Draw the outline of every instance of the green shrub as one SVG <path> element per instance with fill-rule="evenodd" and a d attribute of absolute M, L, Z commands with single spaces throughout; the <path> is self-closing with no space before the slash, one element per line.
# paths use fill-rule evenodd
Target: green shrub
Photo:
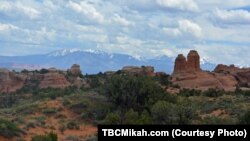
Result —
<path fill-rule="evenodd" d="M 80 137 L 74 135 L 70 135 L 66 137 L 66 140 L 69 141 L 81 141 Z"/>
<path fill-rule="evenodd" d="M 164 101 L 160 101 L 156 102 L 153 106 L 151 110 L 151 113 L 153 118 L 153 122 L 156 124 L 174 124 L 176 123 L 177 115 L 175 106 L 171 103 Z"/>
<path fill-rule="evenodd" d="M 217 97 L 221 96 L 225 93 L 224 90 L 210 88 L 206 91 L 204 92 L 203 93 L 204 96 L 213 97 Z"/>
<path fill-rule="evenodd" d="M 74 121 L 69 121 L 67 124 L 67 128 L 70 129 L 75 129 L 79 130 L 80 128 L 79 123 L 78 123 Z"/>
<path fill-rule="evenodd" d="M 246 112 L 240 119 L 240 124 L 248 124 L 249 126 L 250 122 L 250 111 Z"/>
<path fill-rule="evenodd" d="M 103 89 L 103 93 L 113 105 L 117 109 L 121 110 L 122 114 L 130 109 L 132 109 L 137 112 L 140 113 L 146 109 L 150 109 L 150 108 L 156 101 L 160 100 L 164 100 L 173 102 L 176 101 L 176 97 L 173 96 L 167 93 L 157 84 L 151 79 L 147 77 L 139 77 L 123 76 L 115 75 L 110 78 L 105 84 Z"/>
<path fill-rule="evenodd" d="M 190 96 L 200 96 L 201 95 L 201 91 L 199 90 L 191 89 L 187 89 L 183 88 L 185 89 L 181 89 L 178 95 L 183 96 L 189 97 Z"/>
<path fill-rule="evenodd" d="M 108 113 L 104 121 L 106 124 L 120 124 L 121 122 L 120 116 L 116 113 Z"/>
<path fill-rule="evenodd" d="M 130 110 L 126 112 L 124 116 L 125 118 L 125 120 L 123 124 L 138 124 L 138 120 L 139 118 L 138 112 L 136 112 L 132 109 L 130 109 Z"/>
<path fill-rule="evenodd" d="M 225 125 L 234 124 L 236 123 L 235 119 L 231 118 L 225 118 L 217 116 L 210 116 L 203 118 L 200 122 L 200 124 L 216 125 L 220 124 Z"/>
<path fill-rule="evenodd" d="M 52 133 L 50 133 L 46 135 L 37 135 L 32 137 L 31 141 L 57 141 L 58 139 L 57 134 L 50 132 Z"/>
<path fill-rule="evenodd" d="M 4 119 L 0 118 L 0 135 L 4 136 L 5 137 L 10 138 L 8 137 L 18 136 L 20 132 L 20 130 L 17 126 L 17 125 L 12 122 L 9 121 Z"/>
<path fill-rule="evenodd" d="M 53 108 L 48 108 L 50 109 L 44 109 L 43 112 L 45 115 L 51 115 L 57 113 L 57 109 Z"/>

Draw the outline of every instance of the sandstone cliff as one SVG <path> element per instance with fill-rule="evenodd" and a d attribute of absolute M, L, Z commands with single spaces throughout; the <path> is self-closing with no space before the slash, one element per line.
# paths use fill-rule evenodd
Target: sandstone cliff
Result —
<path fill-rule="evenodd" d="M 243 87 L 250 87 L 250 68 L 241 68 L 243 69 L 233 66 L 235 65 L 231 65 L 229 66 L 220 64 L 215 68 L 214 72 L 219 73 L 229 74 L 235 77 L 235 78 L 238 82 L 238 86 Z"/>
<path fill-rule="evenodd" d="M 23 79 L 16 74 L 6 69 L 0 69 L 0 93 L 7 93 L 14 92 L 19 89 L 21 89 L 24 83 L 24 79 Z"/>
<path fill-rule="evenodd" d="M 56 88 L 64 88 L 70 86 L 70 84 L 67 80 L 64 75 L 56 71 L 51 71 L 49 72 L 45 74 L 44 73 L 43 80 L 40 82 L 39 87 L 40 88 L 49 88 L 47 87 Z"/>

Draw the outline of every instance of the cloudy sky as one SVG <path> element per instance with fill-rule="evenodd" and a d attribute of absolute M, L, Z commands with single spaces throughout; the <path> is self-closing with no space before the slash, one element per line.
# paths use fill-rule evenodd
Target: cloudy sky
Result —
<path fill-rule="evenodd" d="M 180 53 L 186 54 L 190 49 L 194 49 L 198 50 L 201 56 L 213 63 L 218 63 L 246 65 L 250 65 L 250 0 L 148 0 L 49 0 L 0 0 L 0 55 L 22 55 L 48 53 L 55 50 L 76 48 L 82 50 L 92 49 L 95 50 L 100 50 L 111 53 L 124 53 L 132 55 L 136 57 L 140 56 L 150 58 L 163 55 L 173 57 Z"/>

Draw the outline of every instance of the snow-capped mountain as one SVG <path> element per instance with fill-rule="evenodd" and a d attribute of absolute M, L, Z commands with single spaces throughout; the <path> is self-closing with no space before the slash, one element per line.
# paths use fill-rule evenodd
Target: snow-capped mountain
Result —
<path fill-rule="evenodd" d="M 11 69 L 33 69 L 37 67 L 31 67 L 27 68 L 27 66 L 39 66 L 39 68 L 44 67 L 44 68 L 55 67 L 61 69 L 66 69 L 70 68 L 72 64 L 78 64 L 81 66 L 82 72 L 90 74 L 94 74 L 99 72 L 103 72 L 112 70 L 115 71 L 120 69 L 125 66 L 140 66 L 144 65 L 145 66 L 149 65 L 155 67 L 155 71 L 161 71 L 169 73 L 172 73 L 174 66 L 174 59 L 166 56 L 162 56 L 152 59 L 146 59 L 139 56 L 134 57 L 129 55 L 122 54 L 108 53 L 102 51 L 96 50 L 90 50 L 68 49 L 63 49 L 46 54 L 42 55 L 17 56 L 10 57 L 8 56 L 0 56 L 0 67 L 3 67 Z M 201 65 L 203 69 L 208 70 L 213 70 L 216 65 L 209 63 L 206 59 L 201 59 Z"/>
<path fill-rule="evenodd" d="M 55 56 L 53 57 L 60 56 L 64 56 L 68 54 L 70 54 L 76 52 L 81 52 L 81 50 L 77 49 L 62 49 L 64 50 L 60 50 L 49 53 L 48 56 Z"/>

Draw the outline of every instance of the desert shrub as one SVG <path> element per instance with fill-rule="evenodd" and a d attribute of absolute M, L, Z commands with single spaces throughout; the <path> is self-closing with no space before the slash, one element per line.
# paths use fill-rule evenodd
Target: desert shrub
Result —
<path fill-rule="evenodd" d="M 221 124 L 225 125 L 234 124 L 237 122 L 235 119 L 229 117 L 227 118 L 216 116 L 208 116 L 204 118 L 200 121 L 199 125 L 200 124 L 201 124 L 216 125 Z"/>
<path fill-rule="evenodd" d="M 152 118 L 149 113 L 145 110 L 139 115 L 138 124 L 143 124 L 141 125 L 147 124 L 151 124 L 152 122 Z"/>
<path fill-rule="evenodd" d="M 36 126 L 36 125 L 33 121 L 29 121 L 26 126 L 28 130 L 30 128 L 35 128 Z"/>
<path fill-rule="evenodd" d="M 180 86 L 177 84 L 172 84 L 172 87 L 175 88 L 180 89 Z"/>
<path fill-rule="evenodd" d="M 136 112 L 132 109 L 131 109 L 125 113 L 124 118 L 124 123 L 122 124 L 138 124 L 138 121 L 139 117 L 138 112 Z"/>
<path fill-rule="evenodd" d="M 241 118 L 240 116 L 240 124 L 248 124 L 249 126 L 250 122 L 250 111 L 246 112 Z"/>
<path fill-rule="evenodd" d="M 40 70 L 39 69 L 38 73 L 43 74 L 45 74 L 49 72 L 49 70 L 48 69 L 44 69 L 44 68 Z"/>
<path fill-rule="evenodd" d="M 98 140 L 97 136 L 93 135 L 91 136 L 90 136 L 85 140 L 88 141 L 97 141 Z"/>
<path fill-rule="evenodd" d="M 63 123 L 62 123 L 61 123 L 58 128 L 59 129 L 62 134 L 67 128 Z"/>
<path fill-rule="evenodd" d="M 190 96 L 197 96 L 201 95 L 201 91 L 199 90 L 191 89 L 187 89 L 183 88 L 185 89 L 181 89 L 178 95 L 183 96 L 189 97 Z"/>
<path fill-rule="evenodd" d="M 46 117 L 44 116 L 38 116 L 40 117 L 35 117 L 35 119 L 38 125 L 41 126 L 45 125 L 45 123 Z"/>
<path fill-rule="evenodd" d="M 70 129 L 75 129 L 79 130 L 80 128 L 79 123 L 78 123 L 75 121 L 69 121 L 67 124 L 67 128 Z"/>
<path fill-rule="evenodd" d="M 156 102 L 153 106 L 151 110 L 152 117 L 153 119 L 153 123 L 158 124 L 175 124 L 176 122 L 177 116 L 176 109 L 174 105 L 175 104 L 170 103 L 166 101 L 160 101 Z"/>
<path fill-rule="evenodd" d="M 165 74 L 163 74 L 159 76 L 155 76 L 154 79 L 154 80 L 159 81 L 161 85 L 170 85 L 171 83 L 169 80 L 169 75 Z"/>
<path fill-rule="evenodd" d="M 137 77 L 125 76 L 115 75 L 110 78 L 105 84 L 102 92 L 108 99 L 108 101 L 112 103 L 115 108 L 115 109 L 119 109 L 123 113 L 129 110 L 130 109 L 132 109 L 137 112 L 140 113 L 146 109 L 150 109 L 151 106 L 157 101 L 161 99 L 164 100 L 173 102 L 176 101 L 176 97 L 171 95 L 167 93 L 158 85 L 151 79 L 147 77 Z"/>
<path fill-rule="evenodd" d="M 90 78 L 90 83 L 89 83 L 91 88 L 96 88 L 100 86 L 101 86 L 102 83 L 101 82 L 99 79 L 100 78 L 92 78 L 91 80 Z"/>
<path fill-rule="evenodd" d="M 70 135 L 66 137 L 66 140 L 69 141 L 81 141 L 80 137 L 74 135 Z"/>
<path fill-rule="evenodd" d="M 24 139 L 20 139 L 20 138 L 15 141 L 26 141 Z"/>
<path fill-rule="evenodd" d="M 18 123 L 21 124 L 25 123 L 25 118 L 23 116 L 19 116 L 14 120 Z"/>
<path fill-rule="evenodd" d="M 71 104 L 71 102 L 68 98 L 64 98 L 63 101 L 63 106 L 67 106 Z"/>
<path fill-rule="evenodd" d="M 26 69 L 24 69 L 20 72 L 23 73 L 27 73 L 30 72 Z"/>
<path fill-rule="evenodd" d="M 151 112 L 153 123 L 158 124 L 190 124 L 192 120 L 196 118 L 197 116 L 197 115 L 194 108 L 193 108 L 192 104 L 185 99 L 179 101 L 175 104 L 160 100 L 154 104 L 151 110 Z"/>
<path fill-rule="evenodd" d="M 191 124 L 192 120 L 196 119 L 198 116 L 196 109 L 197 110 L 196 106 L 192 103 L 192 102 L 185 98 L 180 98 L 176 104 L 177 119 L 176 123 L 179 124 Z"/>
<path fill-rule="evenodd" d="M 0 118 L 0 135 L 8 138 L 16 136 L 18 136 L 20 132 L 20 130 L 17 126 L 17 125 L 12 122 L 9 121 L 5 119 Z"/>
<path fill-rule="evenodd" d="M 51 132 L 51 133 L 44 135 L 37 135 L 32 137 L 31 141 L 57 141 L 58 139 L 57 134 Z"/>
<path fill-rule="evenodd" d="M 0 102 L 0 108 L 8 108 L 12 106 L 18 102 L 18 96 L 14 94 L 7 94 L 5 95 L 1 95 Z"/>
<path fill-rule="evenodd" d="M 218 109 L 218 104 L 214 102 L 208 101 L 204 101 L 200 103 L 199 102 L 199 106 L 198 104 L 201 113 L 211 113 L 213 111 Z"/>
<path fill-rule="evenodd" d="M 120 124 L 121 122 L 121 121 L 120 117 L 118 113 L 108 113 L 106 116 L 105 120 L 104 118 L 104 123 L 109 124 Z"/>
<path fill-rule="evenodd" d="M 56 113 L 57 113 L 57 109 L 53 108 L 47 108 L 49 109 L 44 109 L 42 112 L 46 115 L 52 115 Z"/>
<path fill-rule="evenodd" d="M 21 114 L 31 114 L 37 111 L 38 109 L 38 104 L 36 103 L 32 103 L 29 102 L 19 105 L 16 107 L 14 109 L 15 112 Z"/>
<path fill-rule="evenodd" d="M 37 90 L 33 92 L 34 98 L 38 100 L 48 98 L 53 99 L 53 100 L 57 98 L 57 97 L 61 97 L 67 95 L 69 95 L 75 92 L 76 90 L 77 89 L 73 86 L 65 88 L 64 89 L 56 88 L 48 88 Z"/>
<path fill-rule="evenodd" d="M 210 88 L 206 91 L 204 92 L 203 93 L 204 96 L 213 97 L 217 97 L 221 96 L 226 92 L 223 90 Z"/>

